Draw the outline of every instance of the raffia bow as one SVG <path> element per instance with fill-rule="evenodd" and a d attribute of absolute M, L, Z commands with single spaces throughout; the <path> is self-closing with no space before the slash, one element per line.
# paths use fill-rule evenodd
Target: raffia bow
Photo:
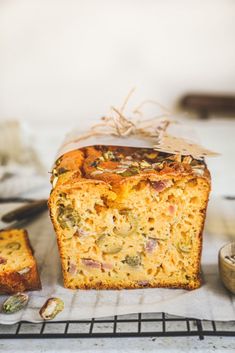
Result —
<path fill-rule="evenodd" d="M 79 138 L 75 140 L 78 141 L 91 137 L 105 135 L 117 137 L 127 138 L 129 136 L 134 135 L 139 137 L 148 138 L 154 138 L 156 143 L 160 142 L 163 135 L 170 123 L 168 119 L 155 118 L 142 121 L 136 121 L 127 119 L 118 109 L 113 107 L 111 108 L 116 114 L 116 116 L 106 116 L 101 118 L 102 122 L 95 125 L 91 128 L 89 132 L 85 134 L 78 137 Z"/>
<path fill-rule="evenodd" d="M 202 159 L 206 156 L 216 156 L 218 154 L 202 147 L 188 140 L 178 137 L 176 137 L 166 133 L 168 126 L 175 121 L 169 119 L 163 116 L 141 121 L 132 119 L 131 120 L 126 118 L 123 112 L 129 98 L 133 91 L 131 91 L 120 110 L 111 106 L 111 114 L 108 116 L 101 117 L 101 122 L 95 125 L 86 133 L 75 138 L 70 139 L 67 143 L 68 145 L 72 143 L 75 144 L 90 137 L 101 136 L 111 136 L 125 139 L 131 136 L 135 136 L 144 139 L 144 138 L 151 139 L 154 150 L 175 154 L 190 155 L 196 159 Z M 143 115 L 138 108 L 133 112 Z M 153 101 L 145 101 L 149 103 Z M 144 101 L 139 107 L 143 105 Z M 66 146 L 65 142 L 64 146 Z"/>

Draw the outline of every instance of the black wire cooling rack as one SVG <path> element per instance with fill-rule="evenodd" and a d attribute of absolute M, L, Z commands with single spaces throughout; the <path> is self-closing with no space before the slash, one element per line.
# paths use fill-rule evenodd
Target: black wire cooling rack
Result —
<path fill-rule="evenodd" d="M 0 325 L 0 339 L 20 339 L 35 338 L 39 339 L 62 338 L 99 338 L 122 337 L 171 337 L 196 336 L 202 340 L 206 336 L 235 336 L 235 322 L 229 322 L 207 321 L 190 318 L 186 318 L 178 317 L 162 313 L 152 313 L 150 314 L 136 314 L 117 316 L 106 318 L 86 320 L 60 321 L 55 322 L 31 323 L 26 321 L 22 321 L 13 325 Z"/>

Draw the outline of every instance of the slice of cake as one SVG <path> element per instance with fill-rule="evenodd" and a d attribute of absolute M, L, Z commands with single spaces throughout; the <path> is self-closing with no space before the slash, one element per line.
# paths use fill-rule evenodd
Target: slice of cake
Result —
<path fill-rule="evenodd" d="M 7 293 L 11 293 L 22 292 L 28 290 L 36 290 L 41 289 L 41 284 L 38 272 L 35 258 L 33 257 L 32 250 L 28 237 L 26 230 L 15 229 L 11 229 L 13 230 L 0 231 L 0 292 Z"/>
<path fill-rule="evenodd" d="M 52 178 L 53 188 L 49 201 L 50 214 L 57 236 L 62 265 L 65 288 L 80 288 L 111 289 L 151 287 L 167 287 L 192 289 L 200 286 L 200 262 L 202 246 L 202 234 L 210 187 L 210 174 L 204 162 L 194 159 L 190 156 L 173 155 L 168 153 L 158 152 L 152 149 L 121 147 L 93 146 L 66 153 L 56 161 Z"/>

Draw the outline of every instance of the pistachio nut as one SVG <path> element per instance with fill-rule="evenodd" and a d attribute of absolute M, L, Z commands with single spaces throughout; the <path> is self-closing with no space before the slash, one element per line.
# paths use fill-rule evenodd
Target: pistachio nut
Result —
<path fill-rule="evenodd" d="M 72 228 L 77 225 L 80 221 L 80 216 L 78 212 L 71 206 L 70 205 L 66 206 L 62 204 L 60 204 L 58 208 L 58 211 L 57 220 L 63 229 L 67 228 L 68 229 Z"/>
<path fill-rule="evenodd" d="M 101 235 L 96 242 L 98 246 L 103 253 L 110 254 L 115 254 L 121 251 L 123 246 L 123 242 L 122 239 L 114 235 L 114 236 L 109 235 L 111 234 L 104 235 Z"/>
<path fill-rule="evenodd" d="M 11 242 L 7 244 L 6 247 L 8 249 L 12 250 L 16 250 L 20 249 L 21 245 L 19 242 Z"/>
<path fill-rule="evenodd" d="M 11 296 L 3 303 L 2 307 L 2 311 L 5 313 L 10 313 L 8 314 L 14 313 L 24 308 L 28 302 L 29 297 L 28 296 L 27 294 L 23 293 L 18 293 L 16 294 Z"/>
<path fill-rule="evenodd" d="M 55 318 L 57 314 L 59 314 L 64 308 L 64 302 L 59 298 L 52 297 L 47 300 L 41 308 L 39 312 L 40 316 L 45 320 L 51 320 Z"/>
<path fill-rule="evenodd" d="M 129 266 L 134 267 L 136 267 L 140 265 L 141 265 L 141 259 L 140 255 L 131 256 L 127 255 L 125 258 L 125 264 L 126 262 Z"/>

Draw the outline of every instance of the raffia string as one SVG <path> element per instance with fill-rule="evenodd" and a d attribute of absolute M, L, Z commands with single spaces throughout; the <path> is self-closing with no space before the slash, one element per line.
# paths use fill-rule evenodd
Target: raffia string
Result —
<path fill-rule="evenodd" d="M 202 159 L 206 156 L 214 156 L 218 154 L 202 147 L 192 142 L 166 133 L 167 127 L 175 121 L 165 117 L 170 113 L 160 117 L 155 117 L 151 119 L 143 120 L 128 119 L 124 114 L 127 103 L 133 91 L 132 89 L 120 109 L 118 109 L 112 106 L 110 115 L 101 118 L 101 122 L 93 126 L 88 132 L 70 140 L 66 143 L 65 143 L 63 147 L 70 144 L 75 144 L 83 140 L 85 140 L 91 137 L 106 136 L 111 136 L 125 139 L 131 136 L 136 136 L 139 138 L 144 138 L 151 139 L 153 144 L 153 148 L 159 151 L 175 154 L 190 155 L 197 159 Z M 132 113 L 142 115 L 141 109 L 145 103 L 150 103 L 159 104 L 154 101 L 145 101 L 138 106 Z"/>

